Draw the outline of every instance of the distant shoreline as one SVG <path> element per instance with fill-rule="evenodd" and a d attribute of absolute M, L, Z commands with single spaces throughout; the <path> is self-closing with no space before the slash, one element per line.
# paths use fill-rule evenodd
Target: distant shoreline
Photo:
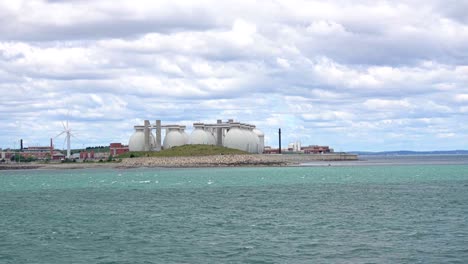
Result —
<path fill-rule="evenodd" d="M 261 155 L 233 155 L 225 155 L 170 157 L 148 157 L 126 158 L 119 162 L 87 162 L 83 163 L 79 162 L 67 163 L 38 163 L 0 164 L 0 172 L 3 170 L 61 170 L 84 169 L 122 169 L 145 168 L 164 168 L 168 169 L 187 168 L 217 168 L 240 167 L 322 167 L 365 166 L 376 166 L 435 165 L 468 165 L 468 155 L 391 155 L 387 156 L 373 155 L 365 155 L 359 156 L 347 154 L 335 155 L 320 154 L 314 155 L 287 154 L 279 155 L 275 154 Z"/>
<path fill-rule="evenodd" d="M 359 156 L 350 154 L 314 154 L 300 155 L 290 154 L 280 155 L 271 154 L 267 155 L 223 155 L 201 156 L 165 157 L 148 157 L 126 158 L 119 162 L 88 162 L 84 163 L 80 162 L 66 163 L 34 163 L 28 164 L 24 163 L 16 164 L 0 164 L 0 170 L 15 170 L 38 169 L 75 169 L 98 168 L 118 168 L 120 169 L 146 167 L 177 168 L 219 167 L 273 167 L 298 166 L 303 163 L 317 162 L 348 161 L 357 161 Z"/>

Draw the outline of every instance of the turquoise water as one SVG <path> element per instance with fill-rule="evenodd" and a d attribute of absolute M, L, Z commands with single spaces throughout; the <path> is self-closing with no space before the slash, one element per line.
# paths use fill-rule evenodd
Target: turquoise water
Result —
<path fill-rule="evenodd" d="M 259 168 L 163 169 L 141 169 L 119 170 L 111 169 L 0 171 L 0 263 L 468 263 L 468 165 L 394 165 L 386 166 Z"/>

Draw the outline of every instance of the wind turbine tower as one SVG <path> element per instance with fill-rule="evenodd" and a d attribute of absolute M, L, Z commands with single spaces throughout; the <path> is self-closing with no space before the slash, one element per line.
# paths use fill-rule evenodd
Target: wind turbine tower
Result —
<path fill-rule="evenodd" d="M 66 122 L 66 126 L 62 121 L 62 125 L 64 130 L 55 137 L 58 137 L 62 135 L 62 134 L 66 134 L 66 136 L 65 140 L 67 144 L 67 153 L 66 158 L 69 159 L 70 159 L 71 155 L 71 136 L 73 136 L 71 132 L 71 128 L 69 127 L 68 120 Z"/>

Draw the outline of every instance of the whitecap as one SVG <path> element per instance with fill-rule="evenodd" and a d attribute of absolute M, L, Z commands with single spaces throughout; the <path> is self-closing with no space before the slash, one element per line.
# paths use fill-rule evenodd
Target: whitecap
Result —
<path fill-rule="evenodd" d="M 139 181 L 139 183 L 149 183 L 152 181 L 148 180 L 142 180 L 144 181 Z"/>

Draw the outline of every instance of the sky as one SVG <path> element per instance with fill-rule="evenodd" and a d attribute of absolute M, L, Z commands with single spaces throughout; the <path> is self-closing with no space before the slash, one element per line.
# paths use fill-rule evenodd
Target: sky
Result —
<path fill-rule="evenodd" d="M 19 148 L 19 139 L 23 139 L 25 146 L 49 145 L 49 138 L 54 138 L 56 148 L 63 149 L 64 136 L 54 137 L 64 129 L 62 123 L 68 121 L 73 134 L 72 149 L 118 142 L 127 144 L 135 126 L 146 120 L 161 119 L 163 124 L 184 124 L 190 130 L 194 122 L 215 123 L 217 119 L 231 119 L 254 124 L 267 135 L 265 145 L 278 146 L 277 131 L 281 127 L 283 144 L 299 141 L 304 145 L 328 145 L 338 151 L 431 150 L 468 149 L 468 0 L 411 0 L 399 1 L 341 0 L 319 1 L 291 0 L 259 1 L 243 0 L 230 1 L 76 0 L 18 0 L 0 2 L 0 148 Z"/>

